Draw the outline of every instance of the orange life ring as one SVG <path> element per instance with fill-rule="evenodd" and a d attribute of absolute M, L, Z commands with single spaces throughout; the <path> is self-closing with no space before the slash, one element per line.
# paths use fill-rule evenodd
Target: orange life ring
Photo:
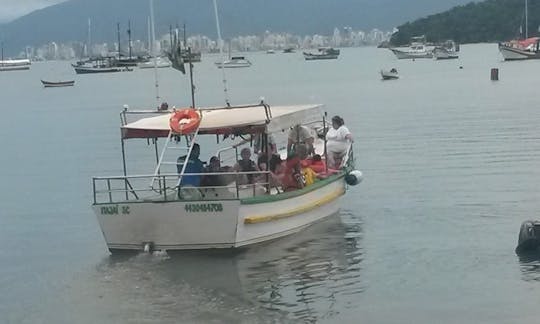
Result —
<path fill-rule="evenodd" d="M 199 114 L 195 109 L 191 108 L 183 108 L 185 109 L 176 110 L 173 112 L 169 122 L 170 129 L 174 132 L 178 134 L 189 134 L 194 132 L 198 127 L 201 121 L 201 118 Z"/>

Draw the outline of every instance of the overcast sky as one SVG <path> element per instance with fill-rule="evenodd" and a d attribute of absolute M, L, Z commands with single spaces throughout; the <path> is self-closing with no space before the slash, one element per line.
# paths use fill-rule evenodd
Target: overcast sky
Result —
<path fill-rule="evenodd" d="M 39 9 L 62 2 L 66 1 L 68 0 L 0 0 L 1 9 L 0 12 L 0 24 L 14 19 L 29 13 L 35 10 Z"/>

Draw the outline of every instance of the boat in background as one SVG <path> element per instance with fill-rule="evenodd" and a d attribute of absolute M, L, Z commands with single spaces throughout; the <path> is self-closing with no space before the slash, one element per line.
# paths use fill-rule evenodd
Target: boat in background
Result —
<path fill-rule="evenodd" d="M 125 66 L 121 67 L 116 64 L 116 59 L 113 57 L 101 57 L 97 58 L 92 58 L 85 60 L 76 62 L 75 64 L 71 64 L 77 74 L 107 73 L 133 71 L 133 69 L 129 67 Z"/>
<path fill-rule="evenodd" d="M 74 80 L 64 81 L 59 81 L 55 82 L 53 81 L 49 81 L 41 80 L 42 83 L 45 88 L 50 87 L 61 87 L 74 86 L 75 81 Z"/>
<path fill-rule="evenodd" d="M 519 60 L 536 59 L 540 59 L 540 37 L 532 37 L 527 39 L 519 40 L 514 40 L 498 44 L 498 48 L 503 57 L 505 61 Z"/>
<path fill-rule="evenodd" d="M 25 59 L 5 60 L 1 59 L 3 60 L 0 60 L 0 71 L 6 71 L 25 70 L 29 70 L 31 65 L 31 63 L 29 59 Z"/>
<path fill-rule="evenodd" d="M 149 61 L 141 63 L 138 64 L 138 67 L 142 69 L 155 68 L 153 67 L 160 68 L 166 68 L 171 67 L 171 63 L 168 57 L 160 57 L 162 56 L 155 58 L 151 58 Z"/>
<path fill-rule="evenodd" d="M 222 62 L 215 62 L 216 66 L 219 68 L 238 68 L 249 67 L 253 64 L 250 61 L 243 56 L 234 56 L 229 59 Z"/>
<path fill-rule="evenodd" d="M 288 47 L 284 49 L 283 48 L 283 53 L 293 53 L 295 52 L 295 48 L 293 47 Z"/>
<path fill-rule="evenodd" d="M 394 54 L 398 59 L 405 59 L 428 58 L 433 58 L 433 51 L 434 47 L 426 45 L 426 39 L 424 35 L 420 36 L 416 36 L 411 38 L 411 44 L 405 47 L 393 47 L 389 48 Z"/>
<path fill-rule="evenodd" d="M 528 0 L 525 0 L 525 6 L 524 11 L 525 19 L 524 24 L 525 30 L 524 39 L 515 39 L 510 41 L 504 42 L 498 44 L 498 48 L 503 57 L 505 61 L 520 60 L 536 59 L 540 59 L 540 37 L 528 37 Z M 520 35 L 522 30 L 522 26 L 520 26 Z"/>
<path fill-rule="evenodd" d="M 398 79 L 399 77 L 399 75 L 397 69 L 393 68 L 389 70 L 381 70 L 380 73 L 383 80 L 391 80 Z"/>
<path fill-rule="evenodd" d="M 340 53 L 340 50 L 329 47 L 320 47 L 317 52 L 303 52 L 303 53 L 305 60 L 314 60 L 333 59 L 337 59 Z"/>
<path fill-rule="evenodd" d="M 26 70 L 30 69 L 31 61 L 28 59 L 4 59 L 4 50 L 2 45 L 1 49 L 0 62 L 0 71 L 9 71 L 22 70 Z"/>
<path fill-rule="evenodd" d="M 458 54 L 460 50 L 459 44 L 458 44 L 452 40 L 448 40 L 443 43 L 439 45 L 436 46 L 433 50 L 433 56 L 436 60 L 455 59 L 459 58 L 459 54 Z"/>

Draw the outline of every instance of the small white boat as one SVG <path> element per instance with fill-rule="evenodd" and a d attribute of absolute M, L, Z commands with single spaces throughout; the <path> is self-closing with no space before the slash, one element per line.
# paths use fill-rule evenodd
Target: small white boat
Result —
<path fill-rule="evenodd" d="M 149 61 L 140 63 L 138 65 L 139 68 L 143 69 L 154 68 L 154 67 L 159 68 L 166 68 L 171 67 L 171 63 L 169 59 L 165 57 L 157 57 L 156 59 L 152 58 Z"/>
<path fill-rule="evenodd" d="M 428 58 L 432 58 L 433 54 L 432 52 L 434 47 L 426 45 L 425 36 L 418 36 L 412 38 L 410 45 L 406 47 L 396 48 L 398 47 L 389 48 L 395 55 L 399 59 L 405 59 Z"/>
<path fill-rule="evenodd" d="M 242 56 L 234 56 L 229 59 L 222 62 L 215 62 L 216 66 L 219 68 L 237 68 L 250 67 L 252 64 L 249 60 Z"/>
<path fill-rule="evenodd" d="M 303 52 L 304 59 L 309 61 L 314 60 L 334 59 L 338 58 L 340 54 L 340 50 L 328 47 L 321 47 L 323 48 L 319 48 L 317 52 Z"/>
<path fill-rule="evenodd" d="M 397 69 L 393 68 L 389 70 L 381 70 L 380 73 L 383 80 L 391 80 L 398 79 L 399 77 L 399 75 Z"/>
<path fill-rule="evenodd" d="M 270 106 L 264 103 L 254 105 L 230 106 L 215 108 L 184 109 L 179 111 L 145 112 L 152 117 L 144 117 L 140 111 L 122 110 L 121 136 L 124 171 L 120 176 L 93 177 L 93 207 L 109 250 L 113 253 L 125 250 L 167 250 L 235 248 L 271 240 L 298 232 L 314 223 L 334 214 L 340 209 L 340 197 L 344 195 L 348 186 L 361 182 L 361 172 L 354 170 L 354 160 L 351 142 L 336 170 L 325 171 L 320 179 L 311 184 L 288 191 L 283 185 L 270 181 L 270 171 L 235 172 L 223 167 L 218 171 L 188 172 L 190 165 L 199 165 L 198 148 L 199 137 L 210 137 L 199 142 L 210 143 L 218 137 L 215 156 L 225 165 L 227 155 L 231 157 L 234 164 L 239 151 L 234 135 L 260 135 L 263 143 L 269 143 L 268 137 L 274 134 L 283 134 L 299 123 L 320 132 L 316 125 L 324 125 L 324 116 L 321 105 Z M 146 175 L 136 172 L 132 176 L 126 168 L 131 159 L 126 159 L 124 141 L 158 139 L 162 147 L 157 165 L 151 165 L 152 172 Z M 325 141 L 316 136 L 315 152 L 324 156 Z M 210 185 L 202 178 L 219 176 L 223 180 Z M 243 177 L 247 180 L 251 174 L 253 180 L 248 183 L 239 181 Z M 293 182 L 300 184 L 301 178 L 291 177 Z M 140 157 L 134 156 L 140 167 Z M 153 141 L 157 151 L 158 141 Z M 268 147 L 262 152 L 269 152 Z"/>

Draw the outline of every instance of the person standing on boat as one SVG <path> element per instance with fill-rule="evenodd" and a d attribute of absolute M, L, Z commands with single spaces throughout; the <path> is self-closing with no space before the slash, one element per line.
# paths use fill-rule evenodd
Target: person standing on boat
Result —
<path fill-rule="evenodd" d="M 192 149 L 184 171 L 184 174 L 181 178 L 180 186 L 188 186 L 199 187 L 201 182 L 201 175 L 186 175 L 193 173 L 202 173 L 204 169 L 203 162 L 199 159 L 200 153 L 200 148 L 199 144 L 195 143 Z M 179 174 L 181 174 L 183 165 L 185 162 L 187 156 L 180 156 L 177 161 L 177 169 Z"/>
<path fill-rule="evenodd" d="M 337 115 L 332 118 L 332 128 L 329 129 L 326 135 L 326 139 L 327 141 L 326 145 L 327 153 L 327 164 L 329 168 L 336 169 L 340 167 L 341 161 L 348 149 L 350 145 L 353 141 L 352 135 L 348 128 L 344 125 L 344 119 Z"/>
<path fill-rule="evenodd" d="M 305 144 L 307 148 L 307 154 L 310 155 L 314 152 L 313 144 L 314 142 L 314 136 L 308 127 L 298 124 L 291 128 L 288 135 L 287 154 L 295 153 L 296 149 L 295 146 L 301 144 Z"/>

